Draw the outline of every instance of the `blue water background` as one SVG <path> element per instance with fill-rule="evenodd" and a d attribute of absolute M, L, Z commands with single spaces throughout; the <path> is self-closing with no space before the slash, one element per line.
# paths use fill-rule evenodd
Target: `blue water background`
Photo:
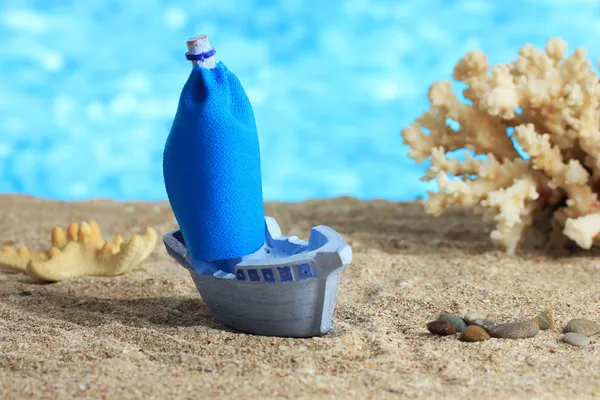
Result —
<path fill-rule="evenodd" d="M 542 47 L 550 36 L 563 36 L 572 48 L 586 46 L 594 63 L 600 55 L 600 2 L 593 0 L 484 1 L 480 0 L 370 0 L 332 1 L 310 0 L 224 0 L 202 1 L 174 0 L 1 0 L 0 5 L 0 190 L 68 200 L 94 197 L 153 200 L 166 198 L 160 164 L 164 143 L 177 106 L 178 96 L 191 68 L 184 58 L 186 38 L 196 34 L 208 34 L 221 59 L 238 75 L 253 103 L 260 135 L 263 169 L 264 195 L 267 200 L 295 201 L 349 194 L 360 198 L 415 199 L 436 186 L 418 181 L 427 164 L 417 166 L 408 156 L 399 131 L 427 109 L 426 93 L 431 81 L 450 79 L 454 64 L 470 49 L 483 49 L 492 64 L 512 61 L 525 42 Z"/>

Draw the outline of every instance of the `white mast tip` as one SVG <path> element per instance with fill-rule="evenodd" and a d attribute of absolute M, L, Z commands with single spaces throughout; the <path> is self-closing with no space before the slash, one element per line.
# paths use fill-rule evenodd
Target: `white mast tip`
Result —
<path fill-rule="evenodd" d="M 210 69 L 214 68 L 216 66 L 216 62 L 214 56 L 214 50 L 211 46 L 207 36 L 205 35 L 199 35 L 189 38 L 186 42 L 188 50 L 187 56 L 201 55 L 204 53 L 208 53 L 212 51 L 212 55 L 210 55 L 204 59 L 194 59 L 188 58 L 192 63 L 193 66 L 199 66 Z"/>

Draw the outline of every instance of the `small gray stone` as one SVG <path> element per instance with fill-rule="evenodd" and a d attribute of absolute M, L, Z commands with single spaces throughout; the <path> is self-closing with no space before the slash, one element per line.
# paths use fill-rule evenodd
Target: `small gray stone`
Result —
<path fill-rule="evenodd" d="M 539 327 L 536 322 L 530 321 L 524 321 L 520 322 L 507 323 L 496 325 L 491 328 L 489 332 L 491 336 L 496 338 L 515 339 L 530 338 L 536 336 L 539 331 Z"/>
<path fill-rule="evenodd" d="M 438 319 L 440 321 L 447 321 L 449 322 L 455 327 L 457 332 L 462 332 L 467 326 L 467 325 L 461 316 L 453 314 L 441 314 Z"/>
<path fill-rule="evenodd" d="M 483 314 L 479 312 L 469 312 L 463 316 L 463 318 L 468 325 L 474 325 L 472 322 L 479 320 L 483 320 L 488 318 Z"/>
<path fill-rule="evenodd" d="M 564 334 L 563 341 L 574 346 L 586 346 L 590 344 L 590 338 L 587 336 L 580 333 L 573 332 L 569 332 Z"/>
<path fill-rule="evenodd" d="M 578 333 L 582 334 L 586 336 L 592 336 L 600 332 L 600 324 L 594 322 L 589 320 L 583 319 L 571 319 L 568 323 L 564 330 L 564 333 L 570 333 L 568 332 Z"/>
<path fill-rule="evenodd" d="M 496 325 L 494 321 L 487 319 L 479 319 L 477 320 L 471 321 L 469 325 L 473 326 L 477 326 L 482 328 L 488 332 L 489 332 L 492 327 Z"/>

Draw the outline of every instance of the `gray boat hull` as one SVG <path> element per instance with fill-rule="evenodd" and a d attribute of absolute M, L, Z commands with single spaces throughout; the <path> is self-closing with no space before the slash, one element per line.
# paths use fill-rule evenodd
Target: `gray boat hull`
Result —
<path fill-rule="evenodd" d="M 343 269 L 339 269 L 324 279 L 316 279 L 295 284 L 271 285 L 256 283 L 240 283 L 198 274 L 192 271 L 190 273 L 199 292 L 210 312 L 216 319 L 225 325 L 240 331 L 259 335 L 293 337 L 308 337 L 325 334 L 331 330 L 339 280 Z"/>
<path fill-rule="evenodd" d="M 235 266 L 235 273 L 230 273 L 195 267 L 190 259 L 180 232 L 174 231 L 163 237 L 168 252 L 175 260 L 189 271 L 199 293 L 213 316 L 224 325 L 240 331 L 258 335 L 292 337 L 308 337 L 326 334 L 331 329 L 339 282 L 343 271 L 351 261 L 351 250 L 338 233 L 327 227 L 313 227 L 311 238 L 304 248 L 290 255 L 264 257 L 264 252 L 244 259 Z M 274 220 L 267 219 L 265 248 L 267 254 L 277 253 L 277 247 L 286 248 L 289 254 L 289 238 L 282 237 Z M 309 278 L 302 277 L 300 272 L 304 272 L 309 267 Z M 287 275 L 279 274 L 283 267 Z M 297 243 L 297 237 L 291 241 Z"/>

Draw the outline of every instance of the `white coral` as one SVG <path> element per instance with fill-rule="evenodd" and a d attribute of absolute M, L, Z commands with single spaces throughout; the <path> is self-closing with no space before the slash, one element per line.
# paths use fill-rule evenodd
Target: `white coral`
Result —
<path fill-rule="evenodd" d="M 561 232 L 585 249 L 600 239 L 600 205 L 597 192 L 600 180 L 600 80 L 592 69 L 585 49 L 577 49 L 565 59 L 567 43 L 558 38 L 548 40 L 545 51 L 529 45 L 523 46 L 514 62 L 491 67 L 487 63 L 487 57 L 480 51 L 469 52 L 455 67 L 452 77 L 468 85 L 463 94 L 471 104 L 460 103 L 449 82 L 434 82 L 427 93 L 432 107 L 402 132 L 404 140 L 411 148 L 409 155 L 419 163 L 430 157 L 431 165 L 423 180 L 437 179 L 439 191 L 431 194 L 426 203 L 427 212 L 438 216 L 453 204 L 490 213 L 498 225 L 491 235 L 492 240 L 513 254 L 524 231 L 533 224 L 535 215 L 552 215 Z M 485 160 L 466 156 L 464 161 L 447 158 L 446 153 L 460 149 L 467 149 L 486 156 Z M 509 135 L 509 129 L 514 129 L 514 139 L 529 156 L 527 160 L 520 157 Z M 447 124 L 448 119 L 458 123 L 458 130 L 453 129 Z"/>

